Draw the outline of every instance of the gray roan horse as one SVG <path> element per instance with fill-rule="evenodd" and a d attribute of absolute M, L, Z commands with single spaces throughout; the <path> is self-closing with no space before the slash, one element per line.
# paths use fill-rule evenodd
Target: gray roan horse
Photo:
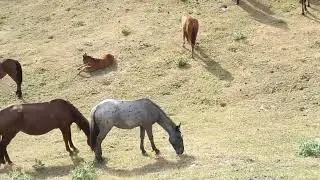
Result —
<path fill-rule="evenodd" d="M 164 113 L 159 106 L 150 100 L 146 98 L 143 99 L 133 100 L 121 100 L 107 99 L 101 102 L 97 105 L 91 110 L 90 136 L 91 148 L 95 153 L 95 157 L 98 162 L 102 160 L 102 155 L 101 144 L 104 139 L 109 131 L 115 126 L 122 129 L 132 129 L 139 126 L 140 128 L 140 148 L 143 155 L 146 155 L 146 152 L 144 148 L 144 143 L 145 131 L 146 131 L 150 141 L 153 150 L 157 154 L 161 153 L 156 147 L 154 143 L 152 129 L 152 125 L 157 122 L 161 127 L 167 131 L 169 135 L 169 141 L 172 145 L 178 155 L 183 154 L 184 150 L 183 138 L 182 138 L 180 130 L 180 123 L 177 127 L 174 122 Z"/>

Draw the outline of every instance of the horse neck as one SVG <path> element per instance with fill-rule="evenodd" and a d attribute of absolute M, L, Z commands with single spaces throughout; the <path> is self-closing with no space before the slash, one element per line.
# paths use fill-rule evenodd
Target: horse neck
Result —
<path fill-rule="evenodd" d="M 158 121 L 157 122 L 162 128 L 166 130 L 169 135 L 170 136 L 174 134 L 176 126 L 172 120 L 168 117 L 167 116 L 164 112 L 160 112 L 160 117 Z"/>
<path fill-rule="evenodd" d="M 72 103 L 66 102 L 70 105 L 73 116 L 75 118 L 74 121 L 78 126 L 85 134 L 88 138 L 90 137 L 90 133 L 89 124 L 88 120 L 82 115 L 78 109 L 71 104 Z"/>

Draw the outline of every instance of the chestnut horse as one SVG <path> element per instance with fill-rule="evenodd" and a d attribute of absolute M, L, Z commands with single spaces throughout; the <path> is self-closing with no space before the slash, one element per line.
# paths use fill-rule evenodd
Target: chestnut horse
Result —
<path fill-rule="evenodd" d="M 114 56 L 110 54 L 105 55 L 102 59 L 94 58 L 91 56 L 89 56 L 85 53 L 83 56 L 83 65 L 77 69 L 81 71 L 76 75 L 78 75 L 83 71 L 92 72 L 96 70 L 103 69 L 110 66 L 114 63 Z"/>
<path fill-rule="evenodd" d="M 307 11 L 307 6 L 310 7 L 310 0 L 300 0 L 300 2 L 302 5 L 302 15 L 305 15 L 305 10 L 307 13 L 308 9 Z M 308 1 L 308 5 L 307 3 Z"/>
<path fill-rule="evenodd" d="M 42 135 L 54 129 L 58 128 L 61 130 L 65 144 L 65 148 L 71 155 L 75 152 L 78 152 L 77 148 L 73 145 L 71 138 L 71 131 L 70 127 L 73 122 L 86 134 L 87 140 L 88 145 L 90 145 L 90 134 L 89 123 L 87 119 L 80 113 L 78 109 L 69 102 L 62 99 L 55 99 L 48 102 L 16 105 L 10 106 L 0 111 L 0 134 L 2 135 L 2 139 L 0 143 L 0 165 L 5 164 L 6 160 L 9 164 L 12 164 L 7 152 L 7 147 L 12 139 L 16 136 L 17 133 L 21 131 L 27 134 L 32 135 Z M 74 150 L 72 151 L 70 150 L 70 146 Z"/>
<path fill-rule="evenodd" d="M 17 98 L 22 98 L 21 86 L 22 84 L 22 69 L 20 63 L 16 60 L 10 59 L 6 59 L 1 62 L 0 60 L 0 79 L 1 79 L 7 75 L 7 74 L 16 82 L 17 86 L 16 95 L 19 97 Z"/>
<path fill-rule="evenodd" d="M 188 15 L 186 16 L 182 16 L 181 20 L 182 24 L 183 32 L 183 47 L 185 43 L 185 37 L 190 44 L 191 44 L 192 50 L 192 59 L 194 56 L 193 57 L 194 52 L 194 48 L 196 40 L 199 27 L 198 20 Z"/>

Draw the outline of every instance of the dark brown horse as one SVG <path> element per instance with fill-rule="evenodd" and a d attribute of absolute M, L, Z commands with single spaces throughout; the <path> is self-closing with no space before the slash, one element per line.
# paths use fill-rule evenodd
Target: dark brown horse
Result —
<path fill-rule="evenodd" d="M 32 135 L 41 135 L 47 133 L 52 130 L 58 128 L 61 130 L 65 144 L 66 149 L 71 155 L 75 152 L 78 152 L 77 148 L 73 145 L 71 138 L 71 131 L 70 127 L 73 122 L 84 132 L 87 137 L 87 141 L 88 145 L 90 144 L 89 140 L 90 134 L 89 123 L 87 119 L 81 114 L 77 108 L 73 106 L 70 102 L 60 99 L 55 99 L 49 102 L 28 104 L 14 105 L 6 108 L 0 111 L 0 134 L 2 135 L 2 139 L 0 143 L 0 165 L 5 163 L 5 159 L 10 165 L 12 162 L 8 155 L 7 150 L 7 146 L 17 133 L 21 131 L 27 134 Z M 74 151 L 69 150 L 71 146 Z"/>
<path fill-rule="evenodd" d="M 22 98 L 21 86 L 22 82 L 22 69 L 20 63 L 16 60 L 10 59 L 6 59 L 1 62 L 0 60 L 0 79 L 1 79 L 7 75 L 7 74 L 15 81 L 17 85 L 17 89 L 16 94 L 19 98 Z"/>

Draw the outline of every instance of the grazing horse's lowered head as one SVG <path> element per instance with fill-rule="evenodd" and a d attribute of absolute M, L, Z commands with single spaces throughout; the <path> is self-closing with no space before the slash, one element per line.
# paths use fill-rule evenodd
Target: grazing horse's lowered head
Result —
<path fill-rule="evenodd" d="M 0 59 L 0 80 L 8 74 L 16 83 L 17 87 L 16 94 L 20 100 L 22 97 L 22 93 L 21 89 L 22 81 L 22 68 L 20 63 L 19 62 L 19 61 L 12 59 L 4 59 L 2 62 Z"/>
<path fill-rule="evenodd" d="M 173 134 L 169 136 L 169 141 L 175 150 L 178 155 L 179 155 L 183 154 L 184 150 L 183 138 L 182 137 L 180 130 L 181 122 L 179 125 L 175 127 L 175 133 L 173 133 Z"/>

